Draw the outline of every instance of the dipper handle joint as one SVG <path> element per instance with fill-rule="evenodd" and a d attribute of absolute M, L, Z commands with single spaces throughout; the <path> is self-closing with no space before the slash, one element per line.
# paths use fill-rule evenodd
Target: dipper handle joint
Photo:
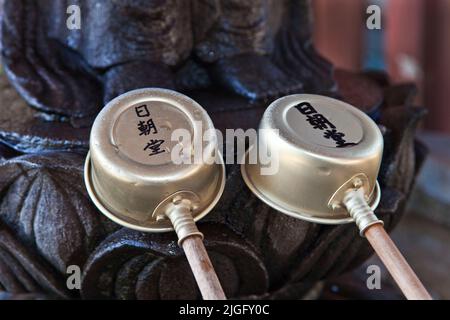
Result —
<path fill-rule="evenodd" d="M 192 236 L 199 236 L 203 240 L 204 236 L 198 229 L 193 218 L 191 213 L 191 209 L 187 206 L 183 204 L 174 205 L 172 209 L 167 211 L 166 215 L 170 220 L 175 230 L 178 237 L 178 243 L 181 248 L 182 244 L 185 239 Z"/>
<path fill-rule="evenodd" d="M 360 231 L 360 235 L 363 237 L 366 230 L 371 226 L 377 224 L 384 225 L 383 221 L 377 218 L 377 217 L 367 203 L 364 194 L 364 190 L 361 188 L 349 190 L 344 197 L 343 202 L 347 209 L 350 215 L 353 219 L 357 225 Z"/>

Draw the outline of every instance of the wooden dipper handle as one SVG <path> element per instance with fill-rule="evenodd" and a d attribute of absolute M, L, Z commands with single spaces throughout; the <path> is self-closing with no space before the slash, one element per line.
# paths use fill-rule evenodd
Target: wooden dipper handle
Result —
<path fill-rule="evenodd" d="M 204 245 L 201 236 L 196 235 L 185 238 L 182 242 L 182 248 L 183 248 L 201 293 L 204 300 L 226 300 L 226 298 L 221 285 L 211 262 Z"/>
<path fill-rule="evenodd" d="M 383 221 L 379 220 L 367 203 L 365 198 L 363 188 L 348 190 L 344 198 L 343 202 L 347 209 L 350 215 L 354 220 L 360 231 L 361 236 L 365 236 L 374 249 L 377 254 L 380 258 L 407 299 L 412 300 L 432 300 L 430 295 L 393 242 L 383 227 Z"/>
<path fill-rule="evenodd" d="M 408 300 L 431 300 L 432 298 L 410 266 L 389 236 L 381 224 L 374 224 L 366 229 L 364 234 L 367 239 L 392 276 L 395 281 Z"/>
<path fill-rule="evenodd" d="M 207 252 L 203 242 L 203 235 L 197 228 L 193 218 L 189 207 L 182 205 L 175 205 L 172 209 L 167 211 L 166 216 L 170 219 L 179 239 L 178 244 L 184 251 L 194 276 L 204 300 L 226 300 L 226 297 Z"/>

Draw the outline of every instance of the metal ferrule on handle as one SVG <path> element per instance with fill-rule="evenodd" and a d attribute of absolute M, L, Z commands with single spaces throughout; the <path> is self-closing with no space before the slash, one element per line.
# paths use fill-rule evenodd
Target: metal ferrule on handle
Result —
<path fill-rule="evenodd" d="M 190 208 L 186 206 L 181 204 L 182 205 L 177 205 L 167 212 L 166 215 L 169 218 L 178 237 L 178 243 L 181 247 L 183 242 L 187 237 L 194 236 L 199 236 L 203 240 L 204 236 L 198 229 L 196 225 L 192 216 Z"/>
<path fill-rule="evenodd" d="M 363 238 L 366 230 L 371 226 L 377 224 L 384 225 L 383 221 L 377 218 L 377 217 L 372 210 L 368 205 L 365 199 L 363 188 L 349 190 L 344 197 L 343 202 L 347 209 L 350 215 L 354 220 L 360 230 L 360 234 Z"/>

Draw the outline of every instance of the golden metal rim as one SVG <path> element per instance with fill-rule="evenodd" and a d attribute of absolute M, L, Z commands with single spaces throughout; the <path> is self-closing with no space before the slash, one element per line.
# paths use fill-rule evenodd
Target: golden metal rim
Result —
<path fill-rule="evenodd" d="M 157 227 L 157 221 L 156 223 L 156 227 L 148 227 L 138 226 L 130 223 L 120 218 L 114 213 L 105 207 L 99 198 L 93 186 L 91 178 L 91 161 L 90 152 L 88 152 L 85 162 L 84 169 L 84 179 L 86 188 L 91 199 L 95 205 L 100 211 L 104 215 L 116 223 L 124 227 L 138 231 L 144 232 L 157 233 L 167 232 L 174 231 L 174 228 L 161 227 Z M 194 221 L 198 221 L 209 213 L 213 209 L 220 199 L 224 191 L 226 178 L 225 167 L 223 157 L 219 155 L 220 160 L 221 174 L 220 180 L 216 197 L 210 203 L 205 210 L 198 214 L 194 217 Z"/>
<path fill-rule="evenodd" d="M 313 217 L 310 215 L 299 211 L 297 212 L 286 208 L 274 202 L 271 198 L 264 195 L 256 186 L 248 175 L 246 171 L 246 166 L 244 161 L 241 165 L 241 174 L 245 183 L 252 192 L 262 201 L 274 209 L 295 218 L 315 223 L 331 225 L 344 224 L 349 223 L 353 223 L 354 221 L 352 217 L 345 218 L 339 219 L 323 218 Z M 374 196 L 372 198 L 372 202 L 370 206 L 372 210 L 376 209 L 380 201 L 381 197 L 381 189 L 377 180 L 374 192 Z M 248 151 L 247 150 L 245 157 L 246 159 Z"/>

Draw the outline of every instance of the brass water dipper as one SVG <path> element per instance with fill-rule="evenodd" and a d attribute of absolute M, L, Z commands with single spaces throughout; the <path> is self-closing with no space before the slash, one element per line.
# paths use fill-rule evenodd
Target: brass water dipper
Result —
<path fill-rule="evenodd" d="M 381 194 L 377 179 L 383 153 L 383 137 L 377 125 L 365 114 L 356 108 L 339 100 L 317 95 L 300 94 L 284 97 L 272 103 L 265 112 L 261 121 L 258 136 L 258 144 L 252 147 L 264 148 L 276 161 L 278 168 L 273 174 L 263 174 L 263 160 L 252 163 L 246 159 L 241 166 L 242 175 L 247 185 L 255 195 L 270 206 L 281 212 L 297 218 L 316 223 L 331 224 L 356 223 L 362 236 L 366 237 L 408 299 L 430 299 L 430 296 L 420 281 L 383 228 L 383 222 L 376 217 L 374 211 L 379 202 Z"/>
<path fill-rule="evenodd" d="M 217 148 L 218 143 L 213 124 L 206 112 L 198 103 L 180 93 L 163 89 L 140 89 L 123 94 L 107 104 L 97 117 L 93 125 L 90 138 L 90 151 L 86 159 L 85 172 L 85 181 L 90 197 L 100 211 L 113 221 L 127 228 L 145 232 L 165 232 L 175 230 L 178 236 L 178 243 L 183 248 L 204 299 L 226 299 L 223 291 L 203 243 L 203 235 L 197 228 L 194 221 L 201 219 L 215 206 L 222 194 L 225 182 L 225 169 L 223 159 Z M 173 140 L 172 133 L 176 130 L 183 130 L 190 138 L 185 141 Z M 200 160 L 193 157 L 200 152 Z"/>

